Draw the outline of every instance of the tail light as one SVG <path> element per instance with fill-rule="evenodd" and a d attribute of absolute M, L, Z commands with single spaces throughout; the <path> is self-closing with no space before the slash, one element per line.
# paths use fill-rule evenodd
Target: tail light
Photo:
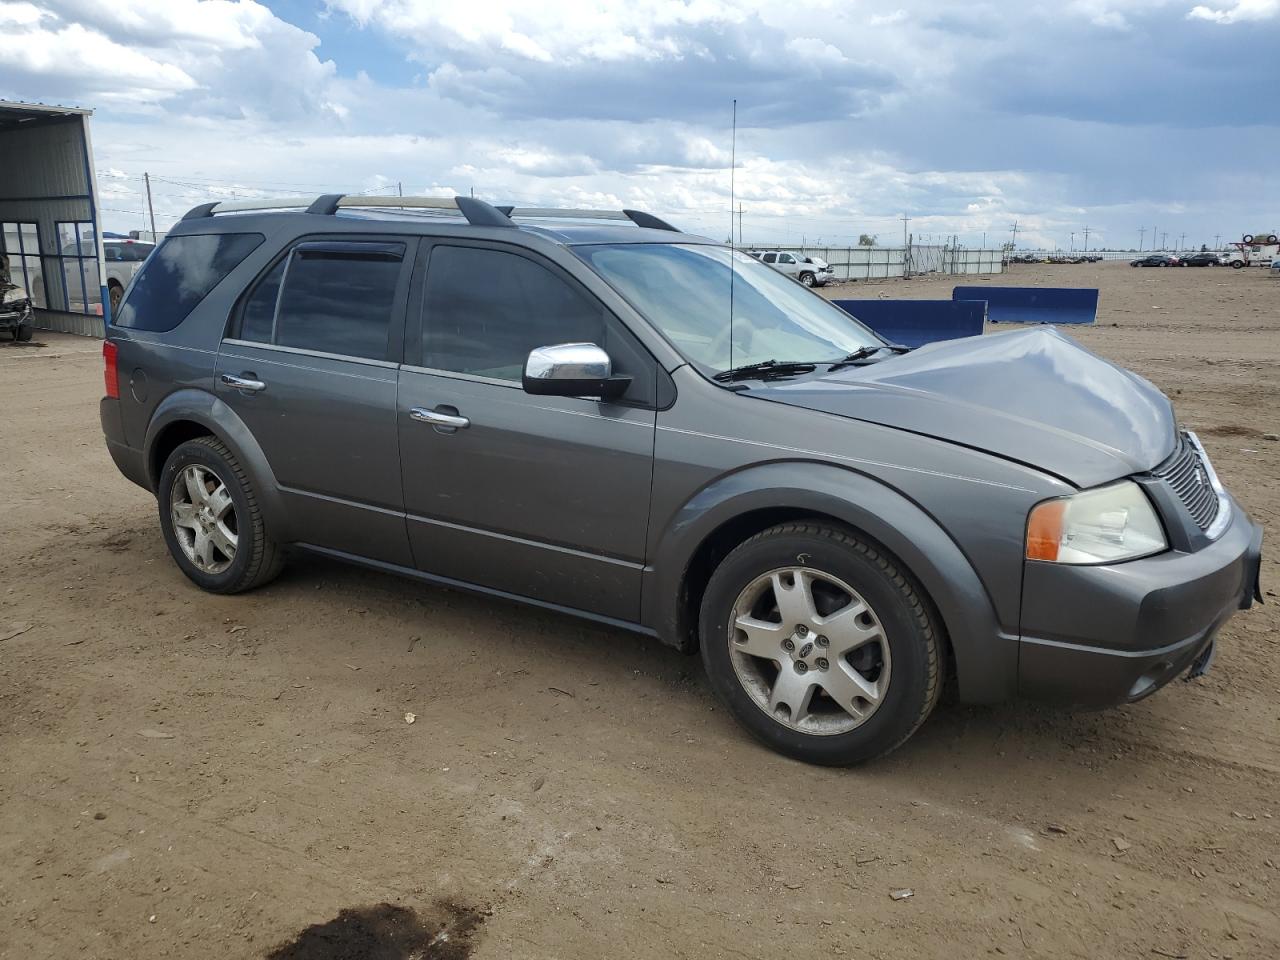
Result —
<path fill-rule="evenodd" d="M 118 349 L 116 343 L 108 340 L 103 343 L 104 375 L 105 390 L 107 398 L 119 399 L 119 379 L 117 361 Z"/>

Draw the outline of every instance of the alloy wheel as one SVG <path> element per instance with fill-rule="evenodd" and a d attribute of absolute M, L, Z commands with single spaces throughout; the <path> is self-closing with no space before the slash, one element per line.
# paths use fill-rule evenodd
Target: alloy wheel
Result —
<path fill-rule="evenodd" d="M 170 512 L 175 537 L 186 558 L 203 573 L 218 574 L 226 570 L 234 560 L 238 544 L 238 525 L 231 494 L 225 483 L 214 471 L 201 464 L 190 464 L 183 468 L 172 484 Z"/>
<path fill-rule="evenodd" d="M 809 567 L 789 567 L 771 571 L 754 579 L 739 595 L 732 612 L 728 632 L 730 658 L 738 680 L 756 706 L 783 726 L 808 735 L 843 735 L 867 721 L 883 703 L 890 684 L 891 656 L 884 628 L 869 604 L 849 585 L 831 574 Z"/>

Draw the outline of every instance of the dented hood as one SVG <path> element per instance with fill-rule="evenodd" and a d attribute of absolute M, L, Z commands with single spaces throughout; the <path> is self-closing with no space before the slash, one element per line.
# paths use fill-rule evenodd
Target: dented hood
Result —
<path fill-rule="evenodd" d="M 926 345 L 908 354 L 861 367 L 849 367 L 805 379 L 752 383 L 748 395 L 910 431 L 978 449 L 1046 471 L 1085 488 L 1151 469 L 1172 454 L 1176 440 L 1175 418 L 1169 400 L 1150 382 L 1099 357 L 1050 327 L 1042 327 Z"/>

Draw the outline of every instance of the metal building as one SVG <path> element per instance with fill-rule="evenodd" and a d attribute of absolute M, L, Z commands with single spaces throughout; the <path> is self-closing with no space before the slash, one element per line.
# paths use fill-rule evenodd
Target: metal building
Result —
<path fill-rule="evenodd" d="M 104 334 L 104 312 L 110 310 L 104 279 L 102 238 L 98 218 L 99 208 L 89 129 L 91 110 L 0 100 L 0 251 L 7 256 L 12 281 L 26 288 L 36 309 L 37 327 L 100 337 Z"/>

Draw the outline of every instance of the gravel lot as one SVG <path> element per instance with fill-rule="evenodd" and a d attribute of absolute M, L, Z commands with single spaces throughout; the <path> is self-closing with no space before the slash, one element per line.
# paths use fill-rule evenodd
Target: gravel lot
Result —
<path fill-rule="evenodd" d="M 618 631 L 313 559 L 299 559 L 269 588 L 232 599 L 201 594 L 180 575 L 163 548 L 152 499 L 117 475 L 99 437 L 101 367 L 98 342 L 46 333 L 30 345 L 0 344 L 0 897 L 0 957 L 336 957 L 331 938 L 411 927 L 409 912 L 352 913 L 284 948 L 308 928 L 384 902 L 410 909 L 433 939 L 421 957 L 912 957 L 1280 957 L 1280 572 L 1273 532 L 1262 573 L 1269 600 L 1227 626 L 1212 673 L 1129 707 L 1077 716 L 1020 704 L 978 709 L 944 703 L 910 743 L 886 760 L 852 771 L 807 768 L 756 747 L 713 702 L 696 660 Z M 1138 270 L 1110 265 L 1016 266 L 1001 282 L 1102 287 L 1100 323 L 1077 334 L 1091 349 L 1137 370 L 1174 396 L 1184 423 L 1199 431 L 1225 482 L 1270 532 L 1280 519 L 1280 431 L 1280 284 L 1257 270 Z M 834 295 L 948 297 L 953 279 L 846 285 Z"/>

